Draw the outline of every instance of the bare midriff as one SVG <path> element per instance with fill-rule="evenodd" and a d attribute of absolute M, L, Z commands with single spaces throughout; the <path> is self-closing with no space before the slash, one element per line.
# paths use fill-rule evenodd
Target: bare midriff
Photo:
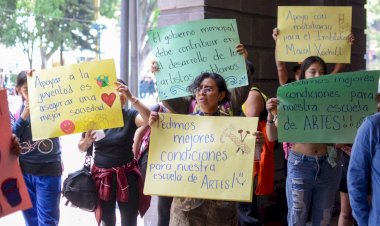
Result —
<path fill-rule="evenodd" d="M 323 156 L 327 154 L 327 145 L 322 143 L 295 143 L 292 150 L 298 153 L 310 156 Z"/>

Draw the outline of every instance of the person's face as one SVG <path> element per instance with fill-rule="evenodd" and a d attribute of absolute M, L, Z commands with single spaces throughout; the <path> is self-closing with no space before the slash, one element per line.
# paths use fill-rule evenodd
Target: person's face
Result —
<path fill-rule="evenodd" d="M 213 113 L 217 111 L 219 102 L 224 99 L 225 95 L 225 92 L 219 92 L 217 85 L 217 84 L 214 79 L 208 78 L 207 78 L 203 80 L 199 86 L 196 91 L 196 99 L 199 106 L 202 111 L 206 113 Z"/>
<path fill-rule="evenodd" d="M 323 67 L 320 63 L 316 62 L 312 64 L 311 64 L 309 68 L 305 71 L 305 77 L 306 79 L 311 78 L 318 77 L 325 74 Z"/>
<path fill-rule="evenodd" d="M 28 89 L 26 81 L 23 85 L 17 88 L 16 88 L 19 95 L 20 95 L 26 100 L 28 100 Z"/>

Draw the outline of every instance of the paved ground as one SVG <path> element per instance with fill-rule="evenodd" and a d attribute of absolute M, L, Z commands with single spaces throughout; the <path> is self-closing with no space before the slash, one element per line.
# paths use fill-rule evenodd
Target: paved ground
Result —
<path fill-rule="evenodd" d="M 78 151 L 76 146 L 81 135 L 75 134 L 77 135 L 73 135 L 61 137 L 62 149 L 62 155 L 65 166 L 64 174 L 62 178 L 66 178 L 67 174 L 81 168 L 83 164 L 84 156 L 85 154 Z M 65 206 L 66 199 L 62 197 L 61 202 L 61 215 L 60 226 L 86 225 L 96 225 L 94 214 L 89 212 L 83 211 L 77 208 L 69 207 L 71 205 Z M 12 225 L 14 226 L 25 225 L 21 212 L 18 212 L 4 217 L 0 219 L 0 225 L 8 226 Z M 138 226 L 144 226 L 143 219 L 139 218 Z M 119 218 L 119 214 L 117 214 L 117 222 L 120 222 Z M 120 226 L 120 223 L 116 224 Z"/>

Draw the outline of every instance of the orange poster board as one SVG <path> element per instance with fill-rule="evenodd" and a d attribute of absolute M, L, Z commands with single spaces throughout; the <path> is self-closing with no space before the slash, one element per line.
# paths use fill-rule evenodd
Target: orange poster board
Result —
<path fill-rule="evenodd" d="M 11 129 L 9 108 L 8 107 L 7 94 L 7 90 L 0 90 L 0 161 L 0 218 L 8 214 L 15 212 L 19 210 L 24 210 L 32 207 L 30 199 L 18 162 L 17 156 L 10 154 Z"/>

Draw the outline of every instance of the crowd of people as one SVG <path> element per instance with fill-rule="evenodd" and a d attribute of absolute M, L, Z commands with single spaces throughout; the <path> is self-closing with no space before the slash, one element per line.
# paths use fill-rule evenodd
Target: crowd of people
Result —
<path fill-rule="evenodd" d="M 107 226 L 116 225 L 116 202 L 118 206 L 121 218 L 121 225 L 136 225 L 139 213 L 142 217 L 149 207 L 150 197 L 143 194 L 143 190 L 149 143 L 150 127 L 159 117 L 158 112 L 168 112 L 198 116 L 242 116 L 259 118 L 259 125 L 256 134 L 256 145 L 261 147 L 260 156 L 254 160 L 254 197 L 252 203 L 190 198 L 168 197 L 159 197 L 158 211 L 158 225 L 187 226 L 209 225 L 228 226 L 261 225 L 263 217 L 257 211 L 256 196 L 267 195 L 274 193 L 274 154 L 277 137 L 278 98 L 270 98 L 258 87 L 253 84 L 254 68 L 248 60 L 248 52 L 241 43 L 235 50 L 245 58 L 249 85 L 228 90 L 225 79 L 220 74 L 203 72 L 187 87 L 192 96 L 166 100 L 154 106 L 150 109 L 131 93 L 126 84 L 120 80 L 114 85 L 120 97 L 124 123 L 123 127 L 104 130 L 104 137 L 97 137 L 96 131 L 86 131 L 78 142 L 78 149 L 83 152 L 92 147 L 94 151 L 94 162 L 91 172 L 99 192 L 99 201 L 96 217 L 98 223 Z M 283 143 L 287 168 L 286 179 L 287 225 L 305 225 L 309 221 L 314 225 L 330 225 L 337 187 L 341 193 L 341 212 L 338 225 L 351 225 L 356 222 L 360 225 L 375 225 L 380 224 L 378 189 L 380 181 L 379 156 L 376 152 L 379 148 L 380 126 L 380 115 L 376 114 L 367 118 L 359 129 L 354 144 L 290 143 Z M 61 150 L 59 138 L 32 141 L 27 80 L 27 76 L 33 76 L 31 71 L 23 71 L 18 74 L 16 84 L 16 93 L 22 97 L 22 103 L 18 110 L 12 114 L 12 133 L 11 152 L 19 157 L 19 161 L 32 203 L 33 207 L 22 212 L 27 225 L 58 225 L 62 169 Z M 319 57 L 312 55 L 293 67 L 294 80 L 308 79 L 328 74 L 326 63 Z M 287 70 L 286 63 L 276 60 L 276 64 L 280 86 L 293 81 Z M 280 29 L 275 28 L 272 35 L 275 42 L 280 33 Z M 336 64 L 332 73 L 340 72 L 344 66 L 340 64 Z M 347 38 L 348 45 L 354 43 L 354 37 L 351 33 Z M 337 156 L 337 152 L 343 156 L 342 160 L 335 159 L 331 161 L 331 156 Z M 153 62 L 152 72 L 159 70 Z M 132 108 L 126 108 L 128 100 Z"/>

